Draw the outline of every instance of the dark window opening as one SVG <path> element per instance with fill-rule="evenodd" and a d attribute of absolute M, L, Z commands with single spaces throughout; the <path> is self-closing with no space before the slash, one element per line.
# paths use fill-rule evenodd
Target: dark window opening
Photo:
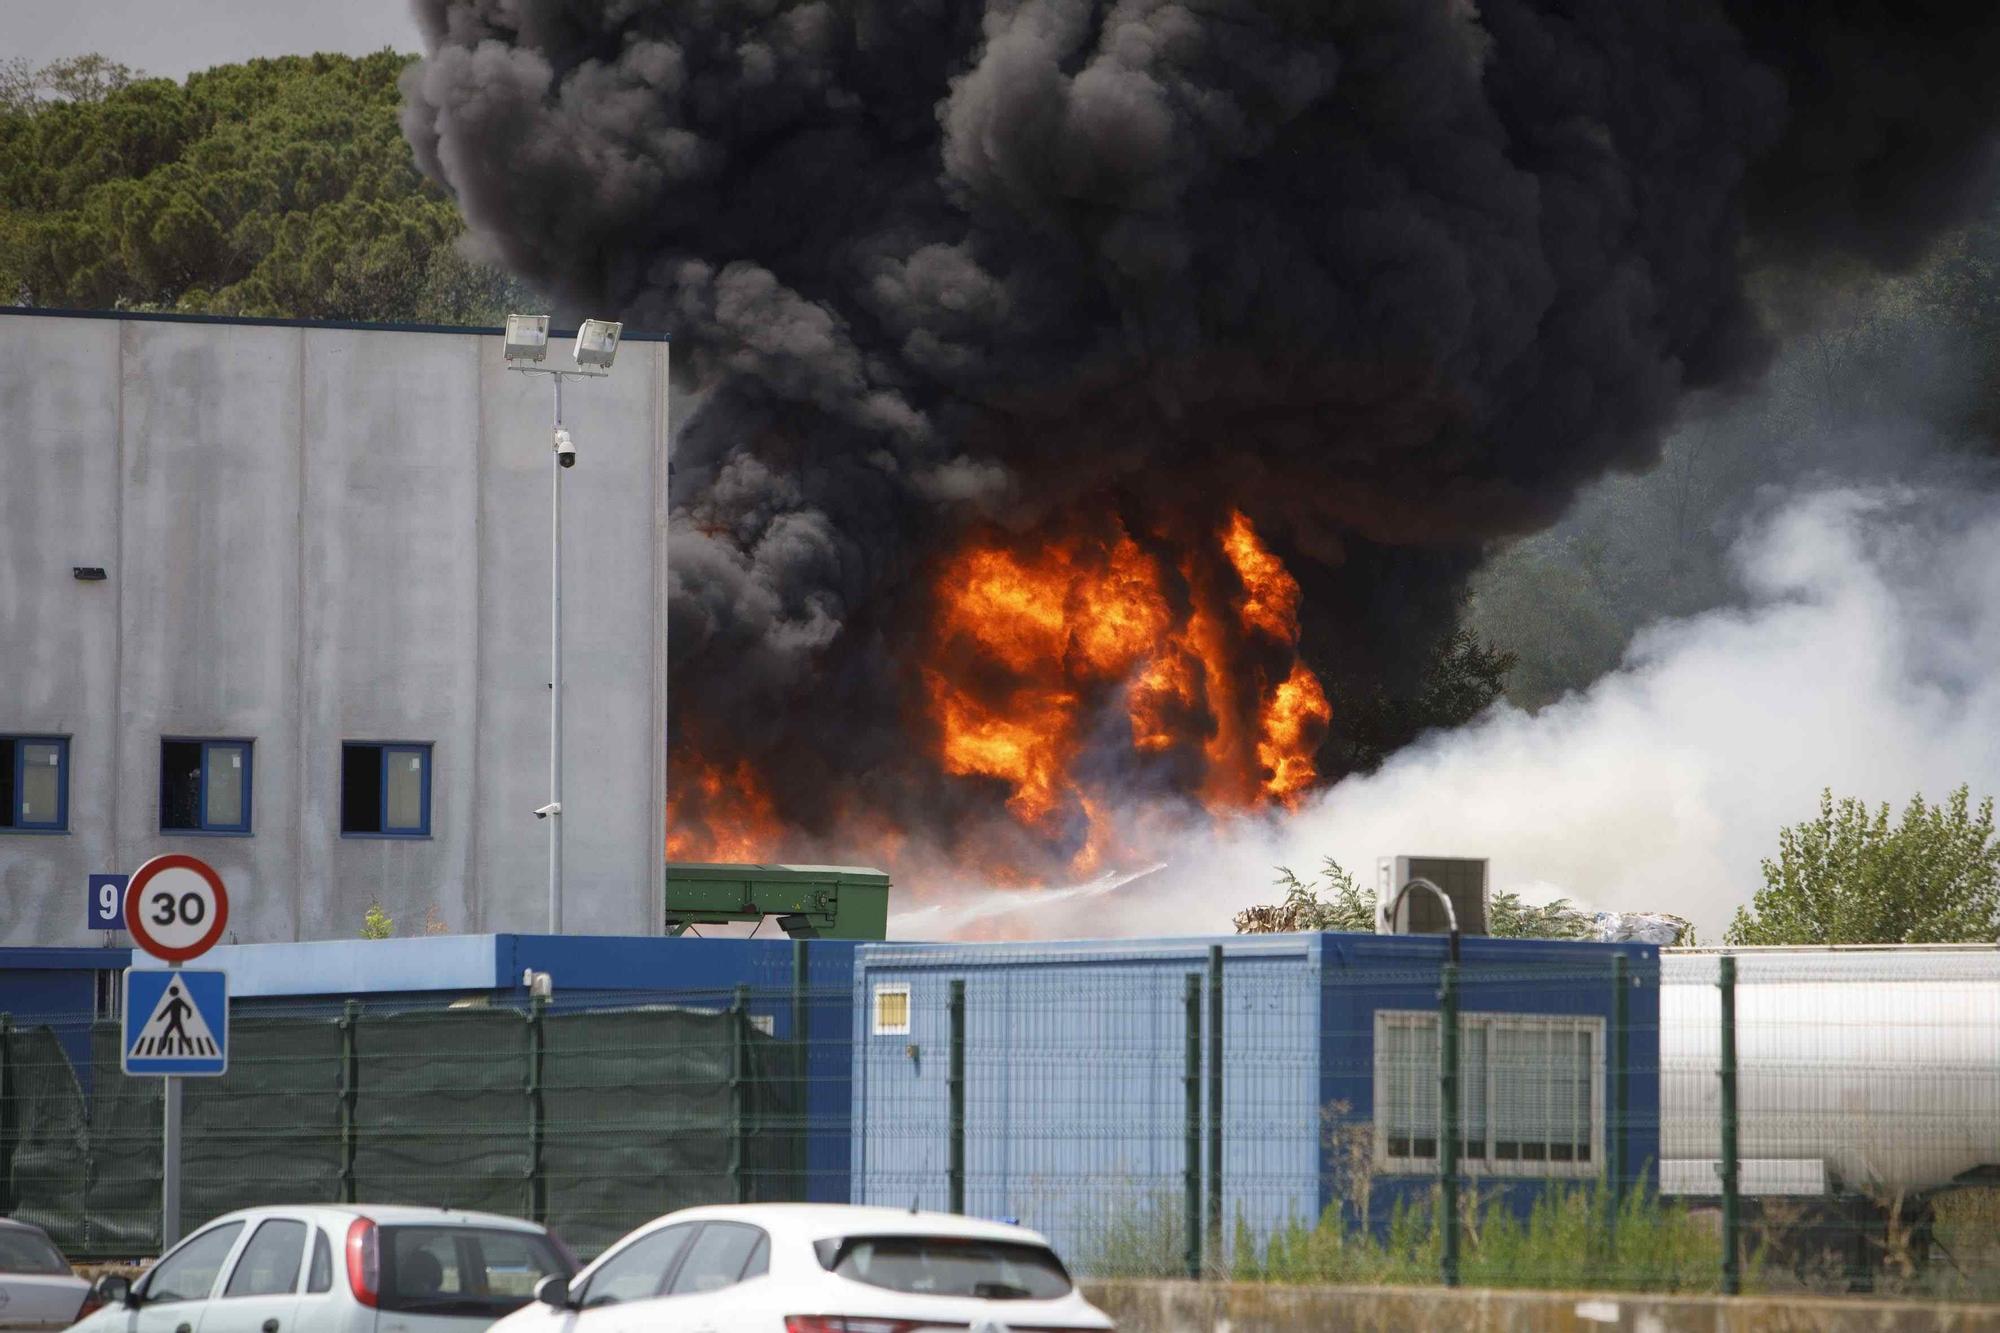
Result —
<path fill-rule="evenodd" d="M 382 753 L 380 746 L 348 744 L 343 747 L 342 794 L 342 833 L 381 833 Z"/>
<path fill-rule="evenodd" d="M 161 826 L 163 830 L 200 829 L 201 743 L 185 741 L 163 741 L 161 764 Z"/>
<path fill-rule="evenodd" d="M 15 826 L 15 741 L 10 737 L 0 739 L 0 828 L 10 828 Z"/>

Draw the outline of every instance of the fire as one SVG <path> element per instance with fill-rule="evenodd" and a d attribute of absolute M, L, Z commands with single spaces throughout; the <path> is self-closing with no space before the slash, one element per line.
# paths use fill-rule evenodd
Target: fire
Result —
<path fill-rule="evenodd" d="M 1332 713 L 1317 678 L 1297 657 L 1299 586 L 1241 512 L 1232 512 L 1210 547 L 1186 552 L 1178 567 L 1144 549 L 1121 525 L 1096 535 L 1067 535 L 1030 550 L 996 535 L 956 552 L 938 572 L 934 646 L 922 676 L 942 770 L 949 775 L 996 780 L 1006 789 L 1005 807 L 1020 823 L 1068 846 L 1068 871 L 1088 874 L 1106 863 L 1116 842 L 1114 785 L 1128 766 L 1188 756 L 1201 771 L 1199 797 L 1211 807 L 1242 808 L 1296 800 L 1318 777 L 1312 758 Z M 1219 556 L 1235 577 L 1233 593 L 1206 593 L 1202 566 Z M 1241 663 L 1275 655 L 1290 659 L 1284 678 L 1269 683 Z M 1125 732 L 1106 741 L 1105 721 L 1122 713 Z"/>
<path fill-rule="evenodd" d="M 1220 812 L 1293 805 L 1319 780 L 1314 758 L 1332 712 L 1319 680 L 1299 656 L 1301 587 L 1243 513 L 1230 510 L 1214 530 L 1200 533 L 1136 531 L 1117 521 L 1058 527 L 1036 539 L 992 531 L 979 534 L 939 563 L 932 586 L 934 612 L 913 668 L 923 710 L 916 741 L 943 778 L 990 784 L 1000 819 L 972 818 L 953 846 L 905 846 L 909 831 L 863 786 L 830 795 L 832 830 L 816 837 L 787 824 L 758 770 L 747 759 L 711 763 L 695 745 L 673 753 L 667 848 L 671 859 L 746 861 L 829 852 L 888 865 L 937 852 L 993 883 L 1032 884 L 1048 874 L 1091 875 L 1142 856 L 1136 833 L 1156 806 L 1178 820 L 1194 807 Z M 977 788 L 953 796 L 958 808 L 980 809 Z"/>
<path fill-rule="evenodd" d="M 783 828 L 773 802 L 747 759 L 726 767 L 708 763 L 690 753 L 672 756 L 667 817 L 666 855 L 670 861 L 759 862 L 773 858 Z"/>

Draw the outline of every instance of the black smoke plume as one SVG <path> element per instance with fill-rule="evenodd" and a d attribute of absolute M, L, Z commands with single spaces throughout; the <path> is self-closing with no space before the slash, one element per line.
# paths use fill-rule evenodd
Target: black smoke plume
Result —
<path fill-rule="evenodd" d="M 751 758 L 791 825 L 824 833 L 842 797 L 941 829 L 992 808 L 992 795 L 941 784 L 906 731 L 927 564 L 980 522 L 1028 533 L 1072 517 L 1116 515 L 1141 532 L 1211 530 L 1231 505 L 1247 512 L 1304 583 L 1307 658 L 1334 680 L 1396 680 L 1449 625 L 1464 579 L 1493 540 L 1548 524 L 1580 486 L 1610 469 L 1646 467 L 1681 394 L 1755 376 L 1769 344 L 1744 291 L 1748 272 L 1843 253 L 1880 265 L 1909 263 L 1988 186 L 2000 70 L 2000 6 L 1847 0 L 1276 0 L 986 0 L 598 0 L 415 0 L 430 51 L 407 78 L 406 131 L 422 167 L 456 196 L 479 244 L 567 309 L 669 330 L 699 403 L 677 435 L 672 610 L 674 732 L 718 759 Z"/>

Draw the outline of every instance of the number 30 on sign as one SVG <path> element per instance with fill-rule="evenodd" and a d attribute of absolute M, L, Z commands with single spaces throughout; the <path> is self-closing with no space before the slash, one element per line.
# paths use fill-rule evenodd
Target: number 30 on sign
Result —
<path fill-rule="evenodd" d="M 126 927 L 140 948 L 165 962 L 178 963 L 200 956 L 221 939 L 228 920 L 228 898 L 219 874 L 200 859 L 179 852 L 160 855 L 141 865 L 132 875 L 125 892 L 124 909 Z"/>

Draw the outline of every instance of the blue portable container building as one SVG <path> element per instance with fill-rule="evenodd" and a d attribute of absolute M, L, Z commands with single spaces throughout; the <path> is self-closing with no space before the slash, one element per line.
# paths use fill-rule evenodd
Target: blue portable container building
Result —
<path fill-rule="evenodd" d="M 1044 1231 L 1086 1272 L 1132 1260 L 1173 1262 L 1187 1211 L 1190 1076 L 1199 1107 L 1196 1161 L 1202 1216 L 1219 1167 L 1224 1246 L 1241 1226 L 1260 1239 L 1291 1220 L 1311 1222 L 1336 1203 L 1380 1226 L 1398 1199 L 1427 1197 L 1436 1178 L 1436 1015 L 1446 940 L 1436 936 L 1296 934 L 1150 940 L 860 946 L 854 969 L 854 1202 L 935 1208 L 948 1206 L 952 983 L 963 983 L 964 1206 L 971 1215 L 1015 1218 Z M 1521 1205 L 1549 1180 L 1596 1179 L 1621 1148 L 1627 1180 L 1650 1182 L 1657 1155 L 1658 951 L 1651 945 L 1463 939 L 1460 999 L 1466 1177 Z M 1220 1162 L 1209 1151 L 1211 949 L 1221 956 L 1222 1104 Z M 1622 956 L 1627 985 L 1623 1029 L 1614 1028 L 1613 959 Z M 1613 1107 L 1622 1055 L 1625 1114 Z"/>

